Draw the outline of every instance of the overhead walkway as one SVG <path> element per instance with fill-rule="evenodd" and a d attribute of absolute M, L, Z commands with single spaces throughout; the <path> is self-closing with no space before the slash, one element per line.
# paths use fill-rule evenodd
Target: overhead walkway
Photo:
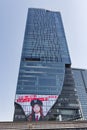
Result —
<path fill-rule="evenodd" d="M 0 130 L 87 130 L 87 121 L 80 121 L 66 122 L 58 122 L 54 121 L 56 122 L 52 121 L 54 122 L 50 121 L 48 122 L 44 122 L 40 121 L 42 122 L 29 122 L 31 123 L 27 122 L 0 122 Z"/>

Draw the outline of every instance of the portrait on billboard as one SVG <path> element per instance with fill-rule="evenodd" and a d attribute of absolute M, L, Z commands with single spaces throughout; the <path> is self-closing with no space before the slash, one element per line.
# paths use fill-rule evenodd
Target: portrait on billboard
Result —
<path fill-rule="evenodd" d="M 19 104 L 20 105 L 22 110 L 23 110 L 27 121 L 41 121 L 45 120 L 45 118 L 47 114 L 52 107 L 55 103 L 58 97 L 57 95 L 16 95 L 15 103 Z"/>
<path fill-rule="evenodd" d="M 36 100 L 32 100 L 30 104 L 31 104 L 32 110 L 32 111 L 28 118 L 26 118 L 30 121 L 40 121 L 44 119 L 43 110 L 43 105 L 42 101 L 41 101 L 37 99 Z"/>

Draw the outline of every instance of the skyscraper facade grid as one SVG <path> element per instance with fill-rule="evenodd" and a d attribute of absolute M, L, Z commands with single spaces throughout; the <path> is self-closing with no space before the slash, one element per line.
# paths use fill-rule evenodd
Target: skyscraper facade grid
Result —
<path fill-rule="evenodd" d="M 29 8 L 28 13 L 25 32 L 24 40 L 21 58 L 20 66 L 17 85 L 15 100 L 15 102 L 14 121 L 24 121 L 51 120 L 63 121 L 68 120 L 74 120 L 81 119 L 82 117 L 81 109 L 78 96 L 77 93 L 73 76 L 71 66 L 71 61 L 68 49 L 65 35 L 61 17 L 60 12 L 55 12 L 43 9 L 41 9 Z"/>
<path fill-rule="evenodd" d="M 76 68 L 72 69 L 74 79 L 76 88 L 80 103 L 82 116 L 83 118 L 83 120 L 87 120 L 87 70 L 85 69 L 74 69 Z"/>

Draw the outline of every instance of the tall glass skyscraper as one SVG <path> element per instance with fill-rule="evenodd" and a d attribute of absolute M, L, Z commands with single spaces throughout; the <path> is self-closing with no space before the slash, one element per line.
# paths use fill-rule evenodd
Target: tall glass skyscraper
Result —
<path fill-rule="evenodd" d="M 29 8 L 28 12 L 24 40 L 21 59 L 19 73 L 16 92 L 15 100 L 15 104 L 14 121 L 24 121 L 24 120 L 28 121 L 49 120 L 56 120 L 60 121 L 65 120 L 76 120 L 80 118 L 81 118 L 80 104 L 79 101 L 72 72 L 71 66 L 71 62 L 68 49 L 61 17 L 60 12 L 55 12 L 42 9 Z"/>

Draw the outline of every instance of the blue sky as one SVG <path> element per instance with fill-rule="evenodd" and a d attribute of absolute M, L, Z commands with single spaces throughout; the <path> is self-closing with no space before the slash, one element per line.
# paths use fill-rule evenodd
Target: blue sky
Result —
<path fill-rule="evenodd" d="M 16 87 L 18 74 L 20 61 L 21 54 L 23 42 L 25 28 L 27 13 L 29 7 L 40 8 L 42 8 L 54 11 L 60 11 L 61 13 L 65 31 L 66 35 L 66 37 L 69 49 L 72 62 L 72 67 L 77 68 L 83 68 L 87 69 L 87 57 L 86 59 L 87 53 L 87 0 L 0 0 L 0 121 L 11 121 L 13 120 L 14 106 L 14 102 Z"/>

